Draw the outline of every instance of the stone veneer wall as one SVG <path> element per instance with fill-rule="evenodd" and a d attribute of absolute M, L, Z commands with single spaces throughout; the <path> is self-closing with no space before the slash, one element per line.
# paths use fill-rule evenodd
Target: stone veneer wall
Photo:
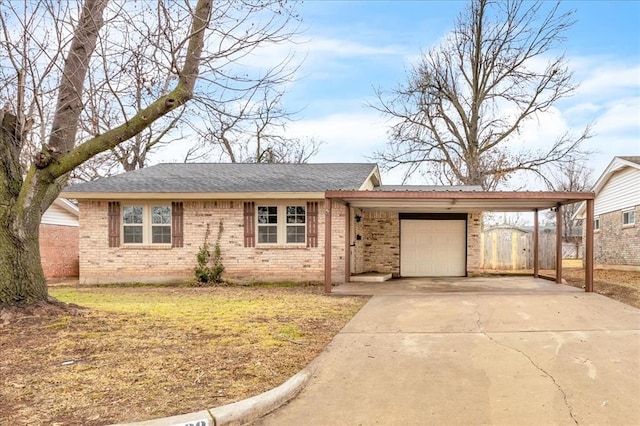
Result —
<path fill-rule="evenodd" d="M 353 214 L 361 215 L 362 221 L 354 223 L 355 235 L 361 235 L 361 240 L 355 240 L 354 261 L 354 273 L 372 272 L 385 273 L 390 273 L 395 277 L 400 276 L 400 225 L 398 212 L 392 211 L 363 211 L 355 208 Z M 468 214 L 467 227 L 467 272 L 472 275 L 481 268 L 481 242 L 482 212 L 473 212 Z"/>
<path fill-rule="evenodd" d="M 622 211 L 616 211 L 599 215 L 600 223 L 600 229 L 594 232 L 594 262 L 597 267 L 623 267 L 620 269 L 628 269 L 624 266 L 636 267 L 640 267 L 640 206 L 635 206 L 635 225 L 622 227 Z M 640 269 L 640 268 L 629 268 L 632 269 Z"/>
<path fill-rule="evenodd" d="M 39 231 L 40 256 L 45 278 L 77 277 L 79 273 L 79 227 L 75 226 L 69 226 L 45 224 L 41 224 Z"/>
<path fill-rule="evenodd" d="M 131 282 L 165 282 L 190 280 L 194 278 L 193 270 L 196 265 L 196 255 L 203 242 L 207 224 L 211 233 L 209 241 L 213 246 L 217 235 L 219 221 L 222 220 L 224 229 L 220 239 L 225 278 L 241 282 L 280 281 L 322 281 L 324 277 L 324 246 L 325 210 L 321 201 L 318 219 L 318 248 L 282 246 L 269 247 L 244 247 L 243 210 L 243 201 L 184 201 L 184 247 L 178 248 L 145 246 L 108 248 L 107 201 L 82 201 L 80 203 L 80 283 Z M 332 270 L 332 279 L 337 283 L 344 282 L 344 231 L 345 207 L 334 203 L 332 224 L 334 228 Z"/>

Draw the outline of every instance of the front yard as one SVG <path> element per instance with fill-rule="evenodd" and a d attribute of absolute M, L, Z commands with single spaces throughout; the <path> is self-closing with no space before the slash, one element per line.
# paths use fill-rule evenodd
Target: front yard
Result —
<path fill-rule="evenodd" d="M 363 305 L 367 299 L 352 297 L 326 297 L 318 286 L 302 287 L 246 287 L 190 288 L 135 287 L 85 288 L 67 287 L 50 289 L 50 294 L 61 301 L 81 305 L 77 307 L 36 307 L 27 312 L 4 311 L 0 317 L 0 424 L 93 425 L 135 421 L 184 413 L 222 405 L 260 393 L 280 384 L 308 364 Z"/>

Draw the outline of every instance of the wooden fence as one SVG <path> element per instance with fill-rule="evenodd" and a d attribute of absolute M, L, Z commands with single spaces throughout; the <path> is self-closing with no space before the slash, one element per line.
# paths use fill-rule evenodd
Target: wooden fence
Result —
<path fill-rule="evenodd" d="M 481 235 L 482 255 L 481 264 L 483 269 L 496 270 L 514 270 L 533 269 L 533 233 L 511 228 L 502 229 L 497 228 L 485 231 Z M 556 235 L 551 233 L 539 233 L 539 269 L 554 269 L 556 253 Z"/>

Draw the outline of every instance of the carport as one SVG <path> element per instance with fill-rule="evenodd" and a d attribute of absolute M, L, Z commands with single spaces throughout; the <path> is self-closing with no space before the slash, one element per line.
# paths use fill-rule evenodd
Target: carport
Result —
<path fill-rule="evenodd" d="M 547 192 L 483 191 L 470 187 L 381 186 L 369 191 L 326 191 L 325 196 L 325 245 L 324 286 L 326 294 L 332 291 L 332 257 L 332 235 L 343 233 L 349 237 L 352 233 L 354 211 L 367 212 L 391 212 L 398 217 L 399 228 L 406 222 L 405 230 L 399 229 L 397 234 L 409 236 L 421 233 L 440 233 L 444 235 L 460 232 L 455 222 L 471 212 L 533 212 L 534 222 L 533 263 L 533 277 L 539 278 L 539 213 L 546 210 L 551 210 L 556 212 L 557 229 L 562 229 L 562 210 L 565 205 L 580 202 L 586 202 L 586 233 L 584 258 L 585 274 L 585 291 L 593 292 L 593 227 L 595 194 L 591 192 Z M 556 232 L 556 250 L 555 281 L 560 284 L 562 277 L 562 232 Z M 351 274 L 351 239 L 347 237 L 344 241 L 344 281 L 349 282 Z M 346 213 L 346 220 L 333 223 L 336 217 L 331 210 L 337 205 L 344 205 Z M 425 220 L 424 224 L 414 224 L 420 220 Z M 464 276 L 469 272 L 465 266 Z M 437 227 L 430 228 L 435 222 Z M 443 223 L 436 223 L 436 219 Z"/>

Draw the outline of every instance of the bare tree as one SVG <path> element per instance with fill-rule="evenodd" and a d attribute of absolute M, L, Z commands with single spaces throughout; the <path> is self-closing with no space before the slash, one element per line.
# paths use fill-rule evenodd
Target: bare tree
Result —
<path fill-rule="evenodd" d="M 304 163 L 319 152 L 322 142 L 312 138 L 296 138 L 285 135 L 287 124 L 293 120 L 295 112 L 286 111 L 282 106 L 283 92 L 274 92 L 273 87 L 258 87 L 246 98 L 239 102 L 229 103 L 220 108 L 208 110 L 204 124 L 193 130 L 199 135 L 200 143 L 186 154 L 185 162 L 195 159 L 207 159 L 212 157 L 219 161 L 250 163 L 260 162 L 267 163 Z"/>
<path fill-rule="evenodd" d="M 391 118 L 390 140 L 386 149 L 375 154 L 386 168 L 404 167 L 406 179 L 416 171 L 435 176 L 437 181 L 449 184 L 481 185 L 486 190 L 495 189 L 517 171 L 529 171 L 542 175 L 542 166 L 564 161 L 568 154 L 578 155 L 581 144 L 590 135 L 588 127 L 578 135 L 564 134 L 548 146 L 534 147 L 527 140 L 519 150 L 516 143 L 524 123 L 538 118 L 559 100 L 573 93 L 575 86 L 564 56 L 546 58 L 563 39 L 563 34 L 573 23 L 573 11 L 561 13 L 558 3 L 551 5 L 545 2 L 472 0 L 468 8 L 459 16 L 454 29 L 441 44 L 424 54 L 419 64 L 410 71 L 407 82 L 389 93 L 377 90 L 378 104 L 372 106 Z"/>
<path fill-rule="evenodd" d="M 212 12 L 212 22 L 217 23 L 209 32 L 200 69 L 200 82 L 187 113 L 184 106 L 159 119 L 134 137 L 85 163 L 73 171 L 71 178 L 75 180 L 87 180 L 122 171 L 129 171 L 144 167 L 153 155 L 172 142 L 179 140 L 184 144 L 192 144 L 203 131 L 202 124 L 213 111 L 233 113 L 231 105 L 251 99 L 256 92 L 273 93 L 281 84 L 290 82 L 296 69 L 292 53 L 268 66 L 258 65 L 251 55 L 262 46 L 287 42 L 296 34 L 296 27 L 290 30 L 290 22 L 297 19 L 285 2 L 269 0 L 261 3 L 229 1 L 217 3 Z M 189 0 L 167 2 L 132 2 L 113 5 L 118 10 L 103 29 L 103 38 L 122 42 L 115 51 L 112 43 L 100 43 L 96 46 L 98 61 L 93 61 L 87 78 L 85 90 L 92 95 L 87 98 L 79 124 L 80 136 L 100 134 L 135 115 L 139 109 L 153 102 L 157 97 L 168 93 L 176 78 L 175 65 L 170 58 L 171 52 L 180 47 L 191 18 Z M 26 144 L 24 150 L 37 151 L 41 143 L 41 136 Z M 230 118 L 243 121 L 252 119 L 241 115 Z M 117 76 L 117 82 L 113 79 L 102 79 L 102 75 Z M 196 129 L 191 133 L 184 133 L 189 129 Z M 53 100 L 41 104 L 53 104 Z"/>
<path fill-rule="evenodd" d="M 593 184 L 592 170 L 582 162 L 574 158 L 569 158 L 567 162 L 559 164 L 549 169 L 548 174 L 549 174 L 547 186 L 550 190 L 557 191 L 577 192 L 590 190 Z M 563 241 L 576 243 L 577 246 L 581 240 L 581 233 L 577 231 L 581 223 L 572 219 L 574 215 L 579 207 L 579 203 L 564 205 L 562 208 L 562 215 L 563 227 L 562 231 Z M 555 222 L 555 213 L 552 213 L 551 217 Z"/>
<path fill-rule="evenodd" d="M 243 60 L 261 45 L 286 41 L 291 34 L 285 29 L 292 12 L 290 7 L 277 0 L 255 3 L 230 1 L 213 4 L 212 0 L 179 0 L 163 2 L 138 2 L 99 0 L 74 1 L 40 0 L 31 2 L 0 2 L 0 98 L 4 107 L 0 114 L 0 268 L 0 306 L 48 300 L 47 290 L 39 258 L 38 234 L 41 217 L 64 187 L 71 172 L 91 159 L 106 152 L 120 152 L 133 164 L 145 156 L 144 152 L 119 151 L 127 141 L 138 136 L 148 146 L 162 139 L 162 132 L 174 124 L 192 99 L 211 107 L 236 100 L 256 86 L 279 82 L 278 68 L 266 70 L 240 66 Z M 151 80 L 135 85 L 132 76 L 148 75 Z M 129 72 L 130 67 L 140 67 L 141 73 Z M 145 43 L 148 49 L 140 50 Z"/>

